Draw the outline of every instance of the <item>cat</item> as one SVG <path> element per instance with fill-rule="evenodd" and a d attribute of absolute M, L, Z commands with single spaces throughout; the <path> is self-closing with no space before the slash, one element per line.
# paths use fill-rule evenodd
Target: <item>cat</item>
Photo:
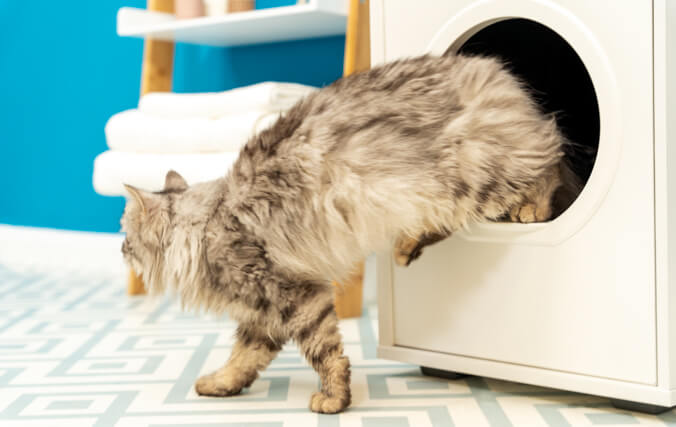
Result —
<path fill-rule="evenodd" d="M 349 361 L 345 355 L 333 305 L 332 280 L 348 279 L 356 264 L 374 251 L 393 248 L 396 263 L 406 265 L 421 254 L 422 247 L 444 238 L 474 221 L 495 220 L 506 215 L 520 222 L 543 221 L 552 216 L 551 196 L 561 185 L 560 170 L 565 140 L 553 117 L 542 113 L 523 84 L 496 58 L 449 55 L 440 57 L 427 55 L 392 62 L 340 80 L 304 98 L 267 129 L 247 141 L 230 171 L 222 178 L 189 186 L 177 172 L 167 173 L 164 191 L 150 193 L 127 185 L 130 196 L 121 221 L 126 236 L 122 249 L 126 262 L 142 277 L 150 293 L 176 292 L 184 307 L 218 313 L 226 312 L 239 323 L 231 356 L 222 368 L 197 380 L 195 387 L 198 395 L 233 396 L 252 383 L 288 340 L 294 340 L 321 380 L 321 389 L 311 396 L 309 408 L 318 413 L 337 413 L 351 405 Z"/>

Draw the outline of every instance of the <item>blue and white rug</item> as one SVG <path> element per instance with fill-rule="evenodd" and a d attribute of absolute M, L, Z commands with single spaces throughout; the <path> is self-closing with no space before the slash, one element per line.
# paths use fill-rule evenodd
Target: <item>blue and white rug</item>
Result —
<path fill-rule="evenodd" d="M 26 253 L 19 259 L 14 251 L 0 248 L 0 426 L 292 426 L 356 426 L 373 427 L 434 426 L 490 426 L 676 425 L 676 413 L 670 412 L 656 417 L 613 409 L 607 399 L 470 376 L 453 382 L 421 376 L 418 367 L 376 359 L 376 307 L 368 306 L 362 318 L 340 321 L 346 350 L 352 362 L 353 406 L 340 415 L 316 415 L 307 409 L 309 397 L 318 387 L 318 378 L 292 345 L 287 347 L 250 389 L 238 397 L 214 398 L 196 396 L 192 386 L 197 377 L 221 366 L 229 356 L 235 324 L 227 320 L 185 313 L 169 300 L 126 296 L 124 274 L 117 259 L 109 261 L 111 268 L 102 268 L 86 258 L 89 251 L 69 252 L 70 237 L 52 247 L 53 257 L 45 261 L 45 242 L 35 255 L 50 265 L 32 268 Z M 122 238 L 114 237 L 111 247 L 118 245 Z M 86 239 L 85 246 L 96 240 L 96 236 Z"/>

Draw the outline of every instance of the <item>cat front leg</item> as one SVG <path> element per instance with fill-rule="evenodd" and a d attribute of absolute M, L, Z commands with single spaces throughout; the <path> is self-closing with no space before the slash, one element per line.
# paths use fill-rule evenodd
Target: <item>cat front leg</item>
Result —
<path fill-rule="evenodd" d="M 350 380 L 350 365 L 349 360 L 343 353 L 342 339 L 337 326 L 337 319 L 331 294 L 327 292 L 327 297 L 306 305 L 297 317 L 295 324 L 297 325 L 294 337 L 305 357 L 320 377 L 321 383 L 321 390 L 312 395 L 309 406 L 312 411 L 322 413 L 337 413 L 347 408 L 351 403 Z"/>
<path fill-rule="evenodd" d="M 510 219 L 514 222 L 528 223 L 548 221 L 552 216 L 552 200 L 555 192 L 561 185 L 561 178 L 560 165 L 557 164 L 549 168 L 534 188 L 521 204 L 514 206 L 510 209 Z"/>
<path fill-rule="evenodd" d="M 407 266 L 421 255 L 424 247 L 436 243 L 449 237 L 452 233 L 445 230 L 441 232 L 436 232 L 424 233 L 417 238 L 413 238 L 406 236 L 401 236 L 396 240 L 394 248 L 394 258 L 396 263 L 401 266 Z"/>
<path fill-rule="evenodd" d="M 222 397 L 239 394 L 243 388 L 250 386 L 258 376 L 258 372 L 266 368 L 276 356 L 284 343 L 283 339 L 274 340 L 258 327 L 247 325 L 240 325 L 237 330 L 235 344 L 228 362 L 220 369 L 212 373 L 199 378 L 195 384 L 196 392 L 201 395 Z"/>

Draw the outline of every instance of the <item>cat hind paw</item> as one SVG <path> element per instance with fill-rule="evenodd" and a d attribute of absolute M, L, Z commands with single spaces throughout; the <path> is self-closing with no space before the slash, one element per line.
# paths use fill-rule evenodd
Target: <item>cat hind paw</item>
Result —
<path fill-rule="evenodd" d="M 340 412 L 347 408 L 349 405 L 349 399 L 333 396 L 329 396 L 321 392 L 316 392 L 311 396 L 309 407 L 312 411 L 317 413 L 332 414 Z"/>

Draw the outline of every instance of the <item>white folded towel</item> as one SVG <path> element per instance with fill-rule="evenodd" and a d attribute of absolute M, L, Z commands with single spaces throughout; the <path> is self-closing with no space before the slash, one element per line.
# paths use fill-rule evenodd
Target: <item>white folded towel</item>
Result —
<path fill-rule="evenodd" d="M 292 83 L 265 82 L 249 86 L 237 88 L 222 92 L 200 93 L 182 93 L 158 92 L 145 95 L 139 100 L 139 110 L 149 114 L 172 118 L 203 117 L 218 117 L 228 114 L 251 110 L 262 111 L 281 111 L 289 108 L 302 98 L 318 88 Z"/>
<path fill-rule="evenodd" d="M 214 119 L 199 117 L 176 119 L 155 116 L 135 109 L 114 114 L 105 125 L 105 133 L 108 147 L 113 150 L 133 152 L 160 153 L 198 153 L 230 151 L 238 151 L 250 137 L 269 126 L 279 117 L 280 113 L 276 112 L 252 111 L 233 114 Z"/>
<path fill-rule="evenodd" d="M 184 177 L 189 184 L 212 180 L 226 175 L 238 156 L 238 152 L 230 152 L 203 154 L 160 154 L 134 153 L 114 151 L 106 151 L 96 157 L 94 164 L 93 185 L 96 192 L 102 195 L 114 196 L 127 195 L 123 184 L 129 184 L 148 191 L 159 191 L 163 189 L 166 173 L 172 169 L 176 171 Z"/>

